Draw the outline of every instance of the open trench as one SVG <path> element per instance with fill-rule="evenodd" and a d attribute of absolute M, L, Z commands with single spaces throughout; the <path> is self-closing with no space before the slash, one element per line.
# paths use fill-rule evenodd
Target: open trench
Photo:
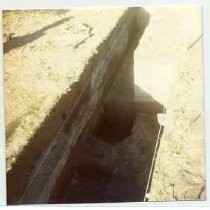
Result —
<path fill-rule="evenodd" d="M 118 133 L 123 132 L 124 127 L 116 129 L 106 127 L 105 131 L 94 133 L 93 134 L 82 147 L 81 151 L 78 155 L 78 162 L 74 168 L 72 177 L 64 194 L 61 201 L 63 203 L 86 203 L 93 202 L 91 203 L 104 202 L 136 202 L 143 201 L 145 194 L 147 184 L 157 137 L 159 128 L 156 115 L 153 113 L 145 113 L 137 111 L 130 135 L 122 139 L 118 139 Z M 114 142 L 116 138 L 118 142 Z"/>
<path fill-rule="evenodd" d="M 204 143 L 202 115 L 202 60 L 200 56 L 202 49 L 202 33 L 200 21 L 201 14 L 200 8 L 153 8 L 128 8 L 114 21 L 116 25 L 110 25 L 108 33 L 104 36 L 103 30 L 96 31 L 103 28 L 103 23 L 109 23 L 105 17 L 102 21 L 97 21 L 101 27 L 94 27 L 90 20 L 91 29 L 89 33 L 90 38 L 85 39 L 74 46 L 79 59 L 81 49 L 90 50 L 88 44 L 95 41 L 98 36 L 100 41 L 85 65 L 79 68 L 78 80 L 66 84 L 67 91 L 62 93 L 49 111 L 48 115 L 40 122 L 40 126 L 28 140 L 26 145 L 18 155 L 10 151 L 10 160 L 14 156 L 16 160 L 7 174 L 7 204 L 82 203 L 121 202 L 192 200 L 205 199 L 205 184 Z M 12 38 L 6 42 L 16 50 L 11 50 L 5 57 L 8 63 L 5 80 L 9 89 L 9 101 L 17 101 L 8 109 L 12 116 L 20 108 L 28 109 L 36 97 L 32 94 L 32 101 L 16 109 L 15 105 L 19 103 L 19 95 L 25 95 L 20 102 L 27 102 L 31 99 L 21 92 L 23 85 L 27 90 L 29 84 L 38 84 L 43 81 L 43 86 L 30 86 L 38 96 L 39 88 L 48 88 L 49 81 L 41 80 L 37 77 L 33 77 L 36 73 L 45 74 L 43 66 L 36 65 L 45 53 L 46 64 L 50 64 L 56 56 L 60 62 L 73 59 L 67 52 L 71 51 L 71 46 L 62 45 L 61 50 L 53 55 L 58 46 L 51 48 L 54 35 L 60 39 L 63 32 L 69 37 L 67 30 L 58 32 L 41 33 L 46 29 L 51 28 L 52 24 L 34 33 Z M 26 133 L 31 130 L 24 129 L 23 125 L 33 123 L 38 113 L 32 108 L 29 114 L 20 115 L 25 124 L 19 123 L 19 117 L 10 128 L 8 133 L 17 132 L 18 136 L 14 138 L 14 152 L 17 144 L 22 143 L 22 132 Z M 72 65 L 59 65 L 55 72 L 51 71 L 53 78 L 59 70 L 61 78 L 73 73 Z M 9 80 L 13 67 L 19 70 L 13 75 L 14 79 Z M 165 128 L 159 124 L 157 115 L 162 117 Z M 28 74 L 32 79 L 32 83 L 25 82 Z M 32 42 L 21 47 L 18 43 L 19 39 L 22 43 Z M 40 35 L 47 40 L 51 40 L 49 44 L 43 42 Z M 159 152 L 158 148 L 164 128 L 164 132 Z M 29 38 L 36 34 L 36 43 Z M 17 84 L 17 93 L 10 84 Z M 158 114 L 164 112 L 167 105 L 167 116 Z M 35 107 L 37 112 L 40 105 L 39 100 Z M 84 26 L 83 22 L 78 14 L 79 22 Z M 42 44 L 46 45 L 46 50 L 42 50 Z M 52 90 L 47 92 L 54 94 L 55 86 Z M 23 83 L 19 83 L 21 78 L 25 79 Z M 59 83 L 55 82 L 56 90 Z M 194 24 L 187 24 L 193 20 Z M 47 20 L 42 22 L 47 25 Z M 34 51 L 30 49 L 35 46 Z"/>
<path fill-rule="evenodd" d="M 145 195 L 157 142 L 157 138 L 161 127 L 158 122 L 157 114 L 163 112 L 164 107 L 149 94 L 138 85 L 134 83 L 135 74 L 134 73 L 134 52 L 145 29 L 149 23 L 149 14 L 141 8 L 139 9 L 131 8 L 121 19 L 106 43 L 98 49 L 100 53 L 93 59 L 79 82 L 73 85 L 70 95 L 65 95 L 62 102 L 66 107 L 69 100 L 70 106 L 62 117 L 64 120 L 63 126 L 58 129 L 51 129 L 55 134 L 55 138 L 48 137 L 52 140 L 50 145 L 36 163 L 31 175 L 26 177 L 22 176 L 22 167 L 20 167 L 20 177 L 24 182 L 14 193 L 12 184 L 8 189 L 12 192 L 9 198 L 9 203 L 14 203 L 17 199 L 20 204 L 37 203 L 87 203 L 110 202 L 134 202 L 143 201 Z M 43 135 L 46 139 L 47 124 L 46 122 L 46 127 L 43 128 Z M 17 176 L 14 172 L 10 179 L 15 181 Z M 76 98 L 74 106 L 72 104 L 72 93 Z M 57 122 L 51 120 L 49 122 Z"/>
<path fill-rule="evenodd" d="M 67 162 L 65 174 L 61 179 L 66 181 L 62 184 L 58 184 L 51 196 L 50 203 L 87 203 L 110 202 L 139 202 L 144 200 L 153 158 L 159 132 L 163 129 L 158 122 L 157 113 L 162 113 L 164 109 L 163 105 L 153 99 L 152 96 L 138 86 L 134 84 L 134 64 L 133 51 L 130 51 L 126 56 L 119 70 L 115 75 L 104 97 L 101 105 L 98 111 L 98 115 L 96 123 L 90 136 L 81 143 Z"/>

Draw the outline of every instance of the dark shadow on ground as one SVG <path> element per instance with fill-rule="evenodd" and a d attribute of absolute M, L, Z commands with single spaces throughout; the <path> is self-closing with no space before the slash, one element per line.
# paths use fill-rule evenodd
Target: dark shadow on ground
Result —
<path fill-rule="evenodd" d="M 78 160 L 73 173 L 73 177 L 63 198 L 62 203 L 90 203 L 113 202 L 138 202 L 143 201 L 145 194 L 146 188 L 151 167 L 159 130 L 160 126 L 157 119 L 157 112 L 151 108 L 145 113 L 138 111 L 138 104 L 135 104 L 137 109 L 136 108 L 135 118 L 130 135 L 120 141 L 115 142 L 114 139 L 107 141 L 107 134 L 104 132 L 100 137 L 93 136 L 86 141 L 78 155 Z M 109 137 L 114 138 L 118 132 L 114 129 L 107 130 Z M 152 100 L 154 107 L 158 107 L 158 111 L 164 108 L 158 101 Z M 103 137 L 105 134 L 105 140 Z"/>
<path fill-rule="evenodd" d="M 61 189 L 56 189 L 51 198 L 50 203 L 89 203 L 122 202 L 136 202 L 143 201 L 153 158 L 158 133 L 160 126 L 157 119 L 157 113 L 163 111 L 163 105 L 153 99 L 151 95 L 140 88 L 134 86 L 134 58 L 133 54 L 145 29 L 149 22 L 148 13 L 142 9 L 137 19 L 137 24 L 134 28 L 139 27 L 138 33 L 133 34 L 132 44 L 129 42 L 128 51 L 112 80 L 108 90 L 104 97 L 100 117 L 91 137 L 84 140 L 78 147 L 78 151 L 75 147 L 74 153 L 65 166 L 67 169 L 62 177 L 65 181 Z M 138 96 L 150 99 L 149 103 L 143 100 L 140 105 L 135 99 L 138 93 Z M 60 191 L 59 198 L 56 190 Z M 144 109 L 140 108 L 144 105 Z"/>
<path fill-rule="evenodd" d="M 115 76 L 107 94 L 104 99 L 104 103 L 102 106 L 101 117 L 91 137 L 85 141 L 81 148 L 77 153 L 77 160 L 72 160 L 76 163 L 72 170 L 71 178 L 62 198 L 59 202 L 64 203 L 95 203 L 118 202 L 139 202 L 144 200 L 147 185 L 160 126 L 157 117 L 157 113 L 162 113 L 165 107 L 157 101 L 148 93 L 138 86 L 134 85 L 134 58 L 133 53 L 139 42 L 134 40 L 134 45 L 125 57 L 123 62 Z"/>
<path fill-rule="evenodd" d="M 152 96 L 137 85 L 134 86 L 135 90 L 135 110 L 136 108 L 137 112 L 146 113 L 152 114 L 161 113 L 163 112 L 163 108 L 164 108 L 162 104 L 155 100 Z"/>
<path fill-rule="evenodd" d="M 46 31 L 50 29 L 58 26 L 62 24 L 67 21 L 68 21 L 75 17 L 71 16 L 73 17 L 70 17 L 64 18 L 54 23 L 44 27 L 41 29 L 33 33 L 32 33 L 22 36 L 13 37 L 3 44 L 3 50 L 4 54 L 9 52 L 10 50 L 21 47 L 41 37 L 45 34 Z"/>
<path fill-rule="evenodd" d="M 75 49 L 79 48 L 80 45 L 84 44 L 87 40 L 93 36 L 94 36 L 94 33 L 92 32 L 93 30 L 94 29 L 87 24 L 83 23 L 83 27 L 84 25 L 87 29 L 88 27 L 88 36 L 74 46 L 74 50 Z"/>
<path fill-rule="evenodd" d="M 92 136 L 78 141 L 71 153 L 69 160 L 63 168 L 63 172 L 56 181 L 55 192 L 52 193 L 49 203 L 74 203 L 111 202 L 118 202 L 141 201 L 143 200 L 144 195 L 152 158 L 154 152 L 155 140 L 159 127 L 157 121 L 156 110 L 152 113 L 149 112 L 145 113 L 138 111 L 138 105 L 134 104 L 136 111 L 131 119 L 129 132 L 116 142 L 115 139 L 116 128 L 109 126 L 107 128 L 111 134 L 108 138 L 104 138 L 105 132 L 100 133 L 100 135 L 96 135 L 97 128 L 92 132 Z M 52 141 L 55 137 L 81 91 L 91 72 L 92 65 L 90 61 L 78 83 L 72 85 L 71 90 L 68 94 L 63 95 L 44 122 L 42 127 L 40 127 L 18 158 L 12 169 L 7 174 L 7 198 L 9 204 L 17 204 L 24 192 L 37 166 L 37 159 L 42 160 L 42 156 Z M 120 67 L 120 63 L 124 60 L 126 69 L 133 71 L 134 62 L 133 57 L 133 53 L 149 21 L 149 14 L 141 8 L 139 18 L 140 24 L 135 25 L 140 30 L 133 29 L 139 33 L 131 34 L 133 39 L 128 45 L 127 54 L 122 56 L 117 60 L 113 57 L 115 65 L 110 65 L 110 69 L 115 72 L 115 68 Z M 75 117 L 77 117 L 78 110 L 89 98 L 90 89 L 87 89 L 87 95 L 84 95 L 80 103 L 75 109 L 65 129 L 64 133 L 68 134 L 68 129 Z M 122 106 L 118 106 L 122 101 L 117 99 L 115 110 L 119 110 L 116 114 L 120 113 Z M 126 106 L 122 107 L 128 117 L 129 112 L 126 110 Z M 93 61 L 99 58 L 100 54 L 92 58 Z M 118 127 L 120 132 L 125 127 Z M 153 101 L 154 104 L 161 105 L 157 102 Z M 106 47 L 102 45 L 101 49 Z M 132 88 L 134 91 L 134 82 Z M 134 95 L 133 91 L 130 96 Z M 129 101 L 132 97 L 127 98 Z M 101 125 L 103 126 L 103 120 Z"/>

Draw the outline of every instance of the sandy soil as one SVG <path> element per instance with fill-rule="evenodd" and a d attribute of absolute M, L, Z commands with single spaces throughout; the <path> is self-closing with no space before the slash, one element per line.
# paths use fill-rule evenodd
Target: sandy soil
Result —
<path fill-rule="evenodd" d="M 53 107 L 58 101 L 62 95 L 69 91 L 71 84 L 77 81 L 89 59 L 93 54 L 97 52 L 97 47 L 109 34 L 124 11 L 124 9 L 105 9 L 85 10 L 50 10 L 40 11 L 36 10 L 32 11 L 6 11 L 3 13 L 4 53 L 4 80 L 6 123 L 6 143 L 7 171 L 9 171 L 16 160 L 16 158 L 21 152 L 35 132 L 40 126 Z"/>
<path fill-rule="evenodd" d="M 87 139 L 80 152 L 78 155 L 78 161 L 73 173 L 73 177 L 69 184 L 68 188 L 65 192 L 61 203 L 87 203 L 110 202 L 136 202 L 143 201 L 145 193 L 147 181 L 150 169 L 157 136 L 159 129 L 159 125 L 156 114 L 152 113 L 143 113 L 137 110 L 130 137 L 115 141 L 114 134 L 119 131 L 115 129 L 110 129 L 109 133 L 112 133 L 112 139 L 104 138 L 105 133 L 100 137 L 93 136 L 89 139 Z"/>
<path fill-rule="evenodd" d="M 72 203 L 125 202 L 136 202 L 143 201 L 145 193 L 150 170 L 157 137 L 161 126 L 158 122 L 157 113 L 163 111 L 163 106 L 155 100 L 147 93 L 138 87 L 135 87 L 133 83 L 133 53 L 127 53 L 126 57 L 123 62 L 112 83 L 107 94 L 104 98 L 104 102 L 101 114 L 101 119 L 95 129 L 91 137 L 84 142 L 81 149 L 77 154 L 77 160 L 73 160 L 75 164 L 73 171 L 73 178 L 70 179 L 69 184 L 64 193 L 61 203 Z M 134 119 L 130 120 L 126 112 L 130 112 L 131 117 L 134 111 Z M 108 115 L 106 109 L 112 109 L 122 114 L 114 114 L 114 112 L 108 111 Z M 123 121 L 119 116 L 127 116 Z M 134 102 L 133 110 L 131 105 Z M 119 119 L 112 119 L 113 116 Z M 71 160 L 68 164 L 72 165 Z M 121 123 L 127 120 L 127 123 Z M 126 81 L 126 85 L 122 83 Z M 114 109 L 118 107 L 118 111 Z"/>
<path fill-rule="evenodd" d="M 67 192 L 64 198 L 64 202 L 71 201 L 78 201 L 78 188 L 84 196 L 79 199 L 87 199 L 86 195 L 92 190 L 95 190 L 90 199 L 95 200 L 97 195 L 103 200 L 106 195 L 110 196 L 110 201 L 119 200 L 135 201 L 143 199 L 144 191 L 147 182 L 151 180 L 151 187 L 148 192 L 147 197 L 149 201 L 188 200 L 205 200 L 205 147 L 204 136 L 203 93 L 202 42 L 201 7 L 150 7 L 145 8 L 151 15 L 150 22 L 135 53 L 134 66 L 134 72 L 137 115 L 131 136 L 120 143 L 115 145 L 106 142 L 102 139 L 92 138 L 85 146 L 75 176 L 69 187 L 75 191 Z M 38 11 L 22 13 L 18 11 L 13 13 L 4 12 L 4 33 L 5 51 L 4 55 L 6 110 L 7 150 L 7 170 L 9 170 L 16 157 L 29 138 L 40 124 L 50 109 L 62 93 L 68 90 L 69 84 L 77 80 L 80 73 L 80 68 L 85 64 L 86 60 L 94 50 L 97 45 L 108 32 L 123 11 L 112 12 L 113 16 L 105 10 L 89 11 L 88 15 L 82 11 L 47 11 L 41 15 Z M 156 135 L 157 120 L 156 115 L 160 110 L 154 111 L 155 106 L 147 106 L 153 102 L 159 105 L 163 105 L 167 108 L 165 126 L 154 168 L 152 179 L 148 180 L 149 169 L 155 145 L 150 142 Z M 152 112 L 152 118 L 141 114 L 149 107 Z M 110 176 L 106 177 L 106 173 L 102 173 L 98 168 L 103 168 L 102 172 L 116 173 L 110 183 Z M 122 192 L 122 183 L 127 183 L 127 191 Z M 92 184 L 92 175 L 99 173 L 94 179 L 99 181 Z M 96 173 L 91 173 L 87 167 L 92 166 Z M 96 15 L 105 19 L 102 25 Z M 141 106 L 144 101 L 148 101 L 146 106 Z M 50 62 L 46 64 L 46 59 L 50 56 Z M 110 192 L 110 184 L 115 191 Z M 105 190 L 100 195 L 102 186 Z M 35 24 L 30 24 L 33 18 Z M 43 21 L 40 25 L 40 17 Z M 70 72 L 68 66 L 72 67 Z M 74 192 L 75 197 L 70 194 Z M 80 18 L 76 18 L 77 14 Z"/>
<path fill-rule="evenodd" d="M 139 85 L 167 108 L 164 133 L 160 145 L 155 165 L 151 188 L 148 195 L 149 201 L 189 200 L 205 200 L 205 147 L 204 130 L 203 77 L 202 54 L 202 19 L 200 7 L 193 6 L 191 7 L 149 7 L 145 9 L 151 14 L 150 23 L 141 41 L 139 48 L 136 52 L 136 69 L 144 69 L 137 71 L 136 75 L 145 75 L 137 78 L 135 82 Z"/>
<path fill-rule="evenodd" d="M 151 201 L 199 200 L 205 200 L 205 151 L 203 101 L 203 78 L 202 55 L 202 34 L 201 7 L 151 7 L 145 8 L 151 16 L 150 22 L 136 50 L 134 60 L 135 104 L 137 114 L 132 135 L 128 138 L 112 146 L 100 139 L 91 139 L 88 144 L 84 146 L 84 150 L 82 154 L 80 163 L 72 181 L 70 187 L 73 191 L 67 192 L 63 202 L 94 202 L 102 201 L 106 202 L 127 201 L 143 201 L 146 185 L 151 184 L 147 191 L 146 200 Z M 161 109 L 157 110 L 153 104 L 164 105 L 167 109 L 164 122 L 164 130 L 157 153 L 157 157 L 154 166 L 154 172 L 149 180 L 149 172 L 152 162 L 151 158 L 154 154 L 154 142 L 157 136 L 157 130 L 153 133 L 154 127 L 148 127 L 149 118 L 142 117 L 141 113 L 146 111 L 156 116 L 157 112 L 161 113 Z M 99 174 L 95 178 L 98 182 L 91 179 L 95 174 Z M 152 121 L 157 123 L 157 118 L 154 117 Z M 116 175 L 115 170 L 120 172 Z M 123 184 L 125 188 L 120 188 Z M 149 145 L 146 140 L 149 139 Z M 92 171 L 88 169 L 92 167 Z"/>

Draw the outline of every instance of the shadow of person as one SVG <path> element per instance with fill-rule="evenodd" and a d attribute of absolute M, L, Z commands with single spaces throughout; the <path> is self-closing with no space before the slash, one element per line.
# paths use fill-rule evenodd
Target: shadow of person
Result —
<path fill-rule="evenodd" d="M 5 54 L 9 52 L 10 50 L 18 48 L 23 46 L 41 37 L 45 34 L 46 31 L 50 29 L 58 26 L 62 24 L 67 21 L 68 21 L 75 17 L 71 16 L 73 17 L 70 17 L 64 18 L 54 23 L 44 27 L 39 30 L 29 34 L 21 36 L 13 37 L 7 41 L 3 44 L 3 53 Z"/>

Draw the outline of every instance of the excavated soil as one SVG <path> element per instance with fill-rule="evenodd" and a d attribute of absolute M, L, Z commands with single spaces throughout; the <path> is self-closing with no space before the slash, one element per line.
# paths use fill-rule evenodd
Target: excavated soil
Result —
<path fill-rule="evenodd" d="M 150 190 L 147 195 L 148 201 L 193 200 L 205 200 L 205 147 L 204 136 L 203 91 L 202 52 L 202 44 L 201 9 L 197 7 L 182 7 L 161 8 L 155 7 L 146 9 L 151 15 L 151 21 L 138 48 L 134 62 L 141 70 L 139 82 L 139 86 L 135 85 L 135 95 L 144 98 L 144 102 L 135 99 L 135 117 L 130 135 L 125 138 L 120 138 L 115 141 L 115 137 L 121 132 L 113 127 L 102 131 L 93 132 L 92 137 L 86 139 L 79 152 L 71 176 L 66 181 L 66 188 L 59 202 L 64 203 L 117 202 L 143 201 L 146 189 L 157 137 L 160 126 L 157 120 L 157 113 L 162 112 L 163 104 L 167 107 L 165 127 L 155 164 Z M 31 102 L 33 106 L 21 114 L 9 112 L 12 108 L 13 103 L 7 104 L 6 116 L 12 115 L 11 120 L 6 119 L 8 142 L 13 142 L 13 131 L 25 130 L 16 126 L 20 119 L 19 114 L 24 120 L 22 127 L 30 120 L 31 109 L 35 110 L 42 101 L 32 98 Z M 11 53 L 18 50 L 12 44 L 6 46 L 5 56 L 8 60 L 8 65 L 13 62 L 10 58 Z M 11 144 L 7 154 L 10 166 L 14 161 L 13 157 L 15 149 L 15 143 Z M 86 36 L 82 40 L 87 38 L 93 42 L 91 32 L 86 25 L 82 25 Z M 57 81 L 56 75 L 42 75 L 42 80 L 49 76 L 53 81 Z M 5 72 L 5 80 L 9 81 L 12 76 L 11 72 Z M 30 48 L 35 54 L 39 52 L 31 41 Z M 77 49 L 84 43 L 74 41 L 78 44 L 70 45 Z M 17 100 L 28 96 L 17 93 Z M 163 77 L 165 70 L 173 79 Z M 15 84 L 7 82 L 15 93 Z M 10 96 L 11 92 L 5 87 L 6 97 Z M 68 13 L 64 11 L 59 14 L 64 18 Z M 22 53 L 26 56 L 27 52 L 20 46 Z M 169 96 L 165 97 L 164 90 L 168 90 Z M 64 84 L 61 77 L 57 84 Z M 66 22 L 66 30 L 71 30 Z M 30 38 L 26 37 L 26 42 L 30 42 Z M 38 38 L 44 31 L 39 31 Z M 36 72 L 36 69 L 32 69 L 32 74 Z M 30 79 L 28 83 L 23 84 L 30 86 Z M 26 76 L 32 75 L 29 71 Z M 174 69 L 170 70 L 172 63 Z M 49 98 L 51 102 L 55 99 Z M 70 10 L 69 15 L 73 15 Z M 193 18 L 194 24 L 191 24 Z M 16 97 L 11 99 L 15 101 Z M 66 19 L 61 21 L 64 23 Z M 33 30 L 28 32 L 33 33 Z"/>
<path fill-rule="evenodd" d="M 93 136 L 85 142 L 79 154 L 78 163 L 75 167 L 72 180 L 69 184 L 68 188 L 63 197 L 62 203 L 86 203 L 93 202 L 91 203 L 104 202 L 137 202 L 143 200 L 154 151 L 157 135 L 160 127 L 157 121 L 157 116 L 153 114 L 137 112 L 131 134 L 130 136 L 115 143 L 109 143 L 115 141 L 111 138 L 109 142 L 103 139 L 103 136 L 100 138 Z M 118 131 L 112 130 L 111 132 L 113 133 Z"/>

